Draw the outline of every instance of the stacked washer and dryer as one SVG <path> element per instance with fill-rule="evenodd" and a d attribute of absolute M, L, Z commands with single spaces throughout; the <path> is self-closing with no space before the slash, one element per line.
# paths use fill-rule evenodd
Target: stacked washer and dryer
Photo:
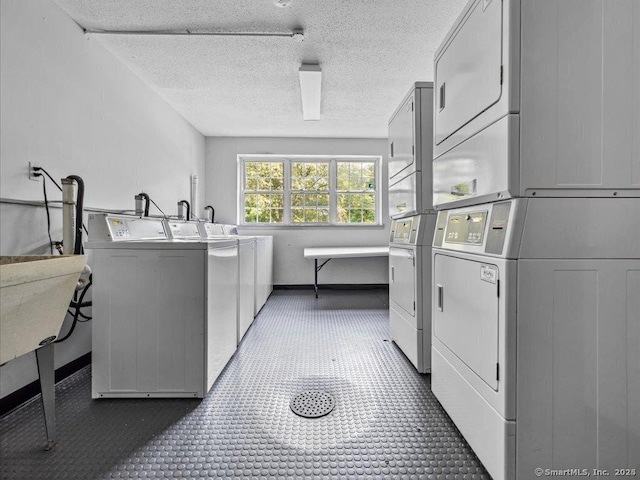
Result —
<path fill-rule="evenodd" d="M 413 86 L 389 121 L 389 213 L 392 219 L 389 255 L 389 276 L 390 328 L 392 339 L 419 372 L 430 372 L 431 326 L 431 285 L 430 281 L 431 261 L 431 245 L 436 219 L 432 204 L 432 182 L 431 167 L 432 147 L 433 83 L 419 82 Z"/>
<path fill-rule="evenodd" d="M 576 469 L 575 476 L 606 469 L 611 476 L 640 467 L 640 162 L 640 3 L 633 1 L 470 0 L 435 55 L 434 174 L 434 204 L 439 211 L 433 245 L 432 352 L 432 391 L 495 480 L 532 479 L 552 470 Z"/>

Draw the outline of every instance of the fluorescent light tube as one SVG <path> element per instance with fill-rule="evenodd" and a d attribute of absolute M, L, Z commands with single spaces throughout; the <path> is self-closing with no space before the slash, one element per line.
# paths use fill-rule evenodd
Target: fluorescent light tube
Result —
<path fill-rule="evenodd" d="M 307 64 L 302 64 L 299 70 L 303 117 L 304 121 L 313 120 L 320 120 L 321 90 L 321 77 L 322 73 L 319 65 Z"/>

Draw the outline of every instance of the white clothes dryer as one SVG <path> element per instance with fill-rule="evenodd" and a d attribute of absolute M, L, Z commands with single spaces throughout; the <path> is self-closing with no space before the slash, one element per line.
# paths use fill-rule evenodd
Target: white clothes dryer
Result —
<path fill-rule="evenodd" d="M 389 308 L 390 328 L 392 339 L 420 373 L 430 372 L 431 365 L 431 244 L 435 227 L 436 215 L 421 215 L 393 220 L 390 235 L 389 262 Z"/>
<path fill-rule="evenodd" d="M 564 198 L 556 199 L 518 199 L 439 212 L 433 246 L 432 351 L 432 390 L 494 480 L 531 479 L 536 469 L 558 469 L 581 468 L 610 470 L 637 467 L 640 451 L 640 369 L 640 211 L 640 202 L 636 199 Z"/>

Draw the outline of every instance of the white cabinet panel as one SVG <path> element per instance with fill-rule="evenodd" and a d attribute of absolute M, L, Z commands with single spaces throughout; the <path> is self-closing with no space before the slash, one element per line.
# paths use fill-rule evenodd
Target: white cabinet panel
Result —
<path fill-rule="evenodd" d="M 640 301 L 640 260 L 520 260 L 518 270 L 519 309 L 517 350 L 518 478 L 529 478 L 531 470 L 540 465 L 561 469 L 574 467 L 608 469 L 636 467 L 640 454 Z"/>

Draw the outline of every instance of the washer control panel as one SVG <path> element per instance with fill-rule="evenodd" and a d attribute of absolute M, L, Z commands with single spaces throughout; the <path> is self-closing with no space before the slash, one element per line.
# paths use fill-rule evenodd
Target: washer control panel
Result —
<path fill-rule="evenodd" d="M 436 216 L 432 214 L 422 214 L 409 217 L 392 220 L 390 235 L 390 244 L 411 245 L 430 245 L 435 225 Z"/>
<path fill-rule="evenodd" d="M 171 233 L 171 237 L 177 239 L 194 239 L 201 238 L 198 227 L 198 224 L 194 222 L 178 221 L 167 221 L 168 229 Z"/>
<path fill-rule="evenodd" d="M 515 255 L 514 251 L 507 248 L 514 233 L 514 221 L 518 216 L 518 212 L 524 212 L 527 203 L 518 200 L 506 201 L 451 210 L 443 210 L 438 213 L 435 232 L 433 239 L 433 246 L 452 250 L 494 255 L 498 256 Z"/>
<path fill-rule="evenodd" d="M 202 223 L 201 226 L 204 227 L 204 236 L 210 238 L 210 237 L 223 236 L 225 235 L 224 229 L 222 224 L 208 223 Z"/>
<path fill-rule="evenodd" d="M 461 243 L 473 245 L 481 245 L 483 240 L 487 214 L 487 210 L 473 212 L 449 215 L 445 237 L 445 242 L 450 243 Z"/>
<path fill-rule="evenodd" d="M 115 239 L 131 237 L 131 233 L 128 225 L 128 221 L 120 219 L 108 218 L 108 222 L 112 237 L 115 241 Z"/>
<path fill-rule="evenodd" d="M 162 219 L 157 218 L 117 215 L 102 213 L 93 213 L 88 216 L 89 241 L 105 241 L 110 242 L 144 240 L 153 240 L 166 239 L 167 237 L 163 226 Z"/>

